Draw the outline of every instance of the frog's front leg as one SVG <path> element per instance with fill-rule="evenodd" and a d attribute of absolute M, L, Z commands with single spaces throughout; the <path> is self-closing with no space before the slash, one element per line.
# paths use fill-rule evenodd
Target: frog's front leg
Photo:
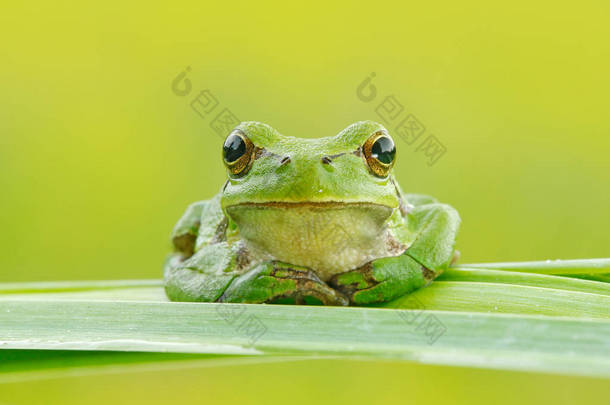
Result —
<path fill-rule="evenodd" d="M 165 292 L 171 301 L 188 301 L 215 302 L 237 275 L 233 272 L 237 248 L 230 248 L 225 238 L 227 222 L 220 208 L 219 195 L 212 199 L 194 203 L 189 206 L 172 231 L 172 240 L 174 247 L 174 252 L 166 261 L 164 267 Z"/>
<path fill-rule="evenodd" d="M 306 268 L 275 261 L 263 262 L 244 272 L 230 271 L 231 265 L 239 261 L 239 255 L 244 252 L 240 250 L 233 253 L 225 242 L 204 247 L 188 260 L 180 263 L 179 258 L 171 258 L 167 265 L 165 281 L 167 294 L 172 301 L 182 301 L 248 303 L 322 304 L 327 305 L 348 305 L 349 301 L 342 293 L 331 288 L 319 279 L 314 272 Z"/>
<path fill-rule="evenodd" d="M 448 205 L 431 202 L 426 202 L 421 205 L 416 205 L 408 215 L 409 227 L 414 232 L 414 240 L 410 247 L 400 256 L 377 259 L 360 268 L 334 276 L 330 281 L 330 285 L 347 295 L 352 305 L 362 305 L 390 301 L 420 288 L 432 281 L 450 264 L 454 256 L 454 244 L 460 220 L 457 211 Z"/>
<path fill-rule="evenodd" d="M 216 302 L 237 275 L 234 271 L 230 271 L 232 259 L 234 255 L 226 242 L 205 246 L 188 259 L 184 259 L 180 254 L 172 254 L 166 262 L 164 271 L 165 289 L 168 298 L 173 301 L 194 302 Z"/>

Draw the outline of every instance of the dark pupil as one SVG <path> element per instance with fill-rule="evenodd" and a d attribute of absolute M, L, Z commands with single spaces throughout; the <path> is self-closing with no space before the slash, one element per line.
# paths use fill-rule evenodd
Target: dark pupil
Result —
<path fill-rule="evenodd" d="M 385 164 L 391 164 L 394 158 L 396 151 L 395 145 L 391 139 L 387 137 L 381 137 L 376 140 L 372 146 L 371 150 L 372 156 L 377 158 L 381 162 Z"/>
<path fill-rule="evenodd" d="M 223 152 L 225 160 L 229 163 L 233 162 L 243 156 L 246 151 L 246 145 L 244 141 L 240 136 L 232 134 L 226 140 L 223 146 Z"/>

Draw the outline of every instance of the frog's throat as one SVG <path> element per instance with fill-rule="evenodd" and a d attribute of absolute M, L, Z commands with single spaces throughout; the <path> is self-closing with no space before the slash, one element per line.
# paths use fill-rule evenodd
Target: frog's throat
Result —
<path fill-rule="evenodd" d="M 388 226 L 388 222 L 393 212 L 393 208 L 382 204 L 362 202 L 272 202 L 259 203 L 244 203 L 226 207 L 227 214 L 237 225 L 240 236 L 257 260 L 277 260 L 310 268 L 315 271 L 322 280 L 326 281 L 335 274 L 357 268 L 377 258 L 400 255 L 408 247 L 394 239 Z"/>

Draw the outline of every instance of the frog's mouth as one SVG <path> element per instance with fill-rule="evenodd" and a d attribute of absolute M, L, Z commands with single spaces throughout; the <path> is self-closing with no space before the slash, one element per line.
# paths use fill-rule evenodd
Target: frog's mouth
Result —
<path fill-rule="evenodd" d="M 252 251 L 264 258 L 278 260 L 311 268 L 324 280 L 329 278 L 334 274 L 359 267 L 375 258 L 394 255 L 402 253 L 406 248 L 394 240 L 389 233 L 387 224 L 394 208 L 376 203 L 360 202 L 313 202 L 309 201 L 297 202 L 272 202 L 244 203 L 226 207 L 227 214 L 237 225 L 241 237 Z"/>
<path fill-rule="evenodd" d="M 289 208 L 309 207 L 332 208 L 341 208 L 357 206 L 374 207 L 384 207 L 391 211 L 391 207 L 382 204 L 367 202 L 351 202 L 329 201 L 302 201 L 294 202 L 271 201 L 267 202 L 253 202 L 241 203 L 227 207 L 227 208 L 240 207 L 263 208 L 267 207 L 276 208 Z"/>

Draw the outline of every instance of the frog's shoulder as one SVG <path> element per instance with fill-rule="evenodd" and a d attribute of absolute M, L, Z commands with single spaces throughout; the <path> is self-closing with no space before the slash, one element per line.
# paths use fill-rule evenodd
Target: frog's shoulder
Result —
<path fill-rule="evenodd" d="M 172 230 L 171 237 L 175 250 L 188 256 L 192 255 L 195 249 L 195 241 L 199 245 L 199 240 L 208 241 L 213 238 L 219 225 L 223 221 L 224 217 L 220 204 L 220 193 L 211 199 L 194 202 L 188 206 L 184 213 Z"/>

